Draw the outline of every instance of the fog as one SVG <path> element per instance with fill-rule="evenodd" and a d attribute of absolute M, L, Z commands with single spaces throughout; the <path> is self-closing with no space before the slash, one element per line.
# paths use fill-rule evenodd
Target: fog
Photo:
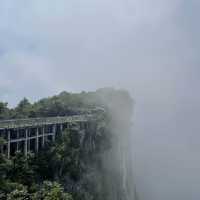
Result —
<path fill-rule="evenodd" d="M 179 76 L 177 76 L 178 81 L 174 84 L 174 92 L 171 90 L 166 90 L 161 83 L 153 88 L 164 91 L 159 93 L 164 96 L 160 97 L 154 96 L 154 99 L 140 99 L 140 100 L 136 107 L 135 120 L 135 125 L 136 139 L 134 140 L 134 144 L 136 152 L 136 157 L 135 161 L 137 170 L 136 174 L 137 178 L 137 184 L 140 189 L 141 199 L 186 199 L 198 199 L 200 194 L 198 190 L 200 183 L 200 177 L 198 173 L 200 168 L 199 147 L 199 109 L 198 100 L 199 102 L 198 87 L 196 84 L 198 75 L 191 77 L 189 71 L 181 81 Z M 180 73 L 183 74 L 183 70 L 180 69 Z M 148 91 L 153 94 L 152 89 Z"/>
<path fill-rule="evenodd" d="M 71 91 L 94 90 L 100 87 L 110 86 L 128 89 L 135 100 L 134 121 L 132 148 L 133 149 L 135 182 L 140 200 L 198 200 L 200 196 L 200 176 L 199 172 L 200 166 L 200 147 L 199 143 L 200 119 L 199 69 L 200 31 L 198 24 L 200 2 L 196 0 L 187 1 L 183 0 L 104 0 L 66 1 L 62 0 L 50 1 L 0 0 L 0 100 L 8 101 L 10 106 L 15 105 L 24 96 L 29 97 L 32 102 L 39 98 L 57 93 L 63 90 Z"/>

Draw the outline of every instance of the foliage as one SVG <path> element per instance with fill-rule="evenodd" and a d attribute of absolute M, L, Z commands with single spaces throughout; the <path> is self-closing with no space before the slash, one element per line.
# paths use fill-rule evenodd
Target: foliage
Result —
<path fill-rule="evenodd" d="M 0 174 L 1 178 L 0 185 L 0 195 L 4 195 L 6 199 L 18 199 L 16 200 L 26 199 L 57 200 L 55 199 L 72 200 L 72 195 L 75 200 L 92 200 L 96 194 L 90 190 L 94 190 L 96 183 L 95 181 L 91 182 L 91 179 L 95 179 L 93 172 L 95 167 L 97 170 L 100 165 L 100 160 L 99 153 L 104 150 L 97 147 L 102 143 L 101 140 L 104 140 L 106 132 L 104 131 L 102 126 L 100 130 L 98 128 L 97 138 L 92 138 L 95 133 L 91 125 L 91 129 L 88 130 L 87 137 L 82 138 L 82 132 L 78 129 L 65 130 L 62 134 L 62 137 L 57 138 L 56 143 L 47 145 L 42 151 L 35 155 L 33 154 L 29 154 L 25 157 L 22 153 L 18 152 L 9 160 L 3 155 L 0 155 Z M 89 141 L 93 140 L 96 144 L 96 146 L 91 145 Z"/>
<path fill-rule="evenodd" d="M 11 112 L 11 118 L 27 118 L 31 116 L 32 112 L 32 106 L 28 99 L 24 98 L 24 99 L 20 101 L 16 108 Z"/>
<path fill-rule="evenodd" d="M 34 193 L 34 199 L 37 200 L 41 200 L 39 199 L 44 200 L 73 200 L 72 196 L 68 193 L 64 192 L 64 190 L 61 185 L 55 182 L 53 182 L 45 181 L 42 186 L 42 187 L 39 192 L 38 191 L 35 195 Z"/>
<path fill-rule="evenodd" d="M 37 154 L 30 154 L 26 157 L 22 154 L 18 152 L 9 160 L 4 156 L 0 154 L 0 199 L 5 200 L 17 199 L 18 200 L 60 200 L 106 200 L 106 194 L 105 174 L 102 162 L 102 155 L 111 148 L 112 131 L 110 129 L 109 124 L 112 116 L 107 111 L 104 114 L 100 113 L 97 123 L 90 124 L 89 128 L 83 132 L 76 126 L 72 128 L 64 130 L 61 137 L 57 138 L 54 144 L 49 144 Z M 119 91 L 109 88 L 97 90 L 96 92 L 82 92 L 78 94 L 63 92 L 58 95 L 51 97 L 42 99 L 38 102 L 31 104 L 25 97 L 14 109 L 9 109 L 6 103 L 0 103 L 0 119 L 17 118 L 42 117 L 72 115 L 90 112 L 90 109 L 103 107 L 105 111 L 113 110 L 117 117 L 117 106 L 123 107 L 126 113 L 121 112 L 122 119 L 126 115 L 130 118 L 132 109 L 132 100 L 127 92 L 122 90 Z M 5 142 L 1 137 L 0 139 L 0 147 Z M 126 103 L 123 106 L 121 103 L 122 101 Z"/>
<path fill-rule="evenodd" d="M 99 107 L 103 107 L 106 109 L 114 108 L 119 106 L 124 108 L 125 112 L 129 111 L 130 115 L 132 114 L 133 101 L 128 92 L 124 90 L 116 90 L 112 88 L 103 88 L 93 92 L 86 92 L 76 93 L 62 92 L 58 95 L 52 97 L 44 98 L 32 104 L 25 98 L 19 102 L 19 103 L 14 109 L 10 109 L 7 107 L 7 103 L 0 102 L 0 119 L 16 118 L 39 117 L 61 116 L 78 114 L 87 112 L 88 109 Z M 131 116 L 126 116 L 129 117 Z"/>
<path fill-rule="evenodd" d="M 28 200 L 30 199 L 30 195 L 29 195 L 27 190 L 26 187 L 22 186 L 21 185 L 21 189 L 20 187 L 17 188 L 7 195 L 7 200 Z"/>
<path fill-rule="evenodd" d="M 0 102 L 0 120 L 4 119 L 8 119 L 10 117 L 9 114 L 9 108 L 7 107 L 8 105 L 8 103 Z"/>
<path fill-rule="evenodd" d="M 34 175 L 35 177 L 34 170 L 34 165 L 32 161 L 33 157 L 33 155 L 29 154 L 28 155 L 26 158 L 22 153 L 18 152 L 17 152 L 13 158 L 12 156 L 11 162 L 11 166 L 9 171 L 8 174 L 9 179 L 13 182 L 17 182 L 21 184 L 23 184 L 27 186 L 31 186 L 31 183 L 34 182 Z"/>

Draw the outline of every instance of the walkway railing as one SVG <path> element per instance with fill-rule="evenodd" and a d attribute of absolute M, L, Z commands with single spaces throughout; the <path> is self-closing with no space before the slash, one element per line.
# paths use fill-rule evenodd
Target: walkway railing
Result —
<path fill-rule="evenodd" d="M 62 116 L 56 117 L 38 118 L 17 119 L 11 120 L 4 120 L 0 121 L 0 129 L 10 129 L 14 128 L 31 127 L 35 127 L 44 125 L 57 124 L 61 124 L 69 122 L 82 122 L 91 120 L 95 119 L 95 115 L 89 114 L 85 115 L 81 115 L 67 116 L 60 117 Z"/>

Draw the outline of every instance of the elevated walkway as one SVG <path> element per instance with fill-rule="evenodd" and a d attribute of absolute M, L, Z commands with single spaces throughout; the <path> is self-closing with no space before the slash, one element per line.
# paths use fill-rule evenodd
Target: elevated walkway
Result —
<path fill-rule="evenodd" d="M 46 125 L 57 124 L 61 124 L 73 122 L 83 122 L 90 121 L 94 119 L 95 119 L 95 115 L 89 114 L 85 115 L 80 115 L 57 117 L 38 118 L 17 119 L 9 120 L 1 120 L 0 123 L 0 130 L 3 129 L 13 129 L 31 127 L 36 127 Z"/>
<path fill-rule="evenodd" d="M 57 136 L 61 135 L 64 129 L 74 129 L 74 126 L 83 132 L 89 128 L 91 122 L 97 121 L 97 114 L 82 114 L 84 115 L 62 116 L 57 117 L 37 118 L 20 119 L 8 120 L 4 120 L 0 121 L 0 137 L 4 139 L 5 142 L 2 144 L 0 144 L 0 153 L 5 154 L 9 158 L 14 155 L 18 151 L 23 152 L 26 156 L 28 152 L 37 152 L 44 147 L 47 142 L 54 141 Z"/>

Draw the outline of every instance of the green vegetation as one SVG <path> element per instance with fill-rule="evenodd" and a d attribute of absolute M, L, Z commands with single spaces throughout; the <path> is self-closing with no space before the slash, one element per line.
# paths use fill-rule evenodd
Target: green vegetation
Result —
<path fill-rule="evenodd" d="M 55 143 L 46 145 L 44 149 L 37 154 L 30 154 L 26 157 L 18 151 L 15 156 L 8 160 L 4 155 L 0 155 L 0 199 L 3 200 L 55 200 L 108 200 L 108 182 L 106 185 L 108 171 L 105 167 L 103 156 L 112 148 L 112 139 L 113 135 L 111 125 L 113 115 L 110 111 L 116 110 L 116 106 L 123 106 L 119 103 L 126 102 L 123 108 L 128 120 L 130 118 L 132 110 L 132 100 L 126 91 L 108 88 L 106 89 L 101 89 L 95 92 L 83 92 L 79 94 L 74 94 L 63 92 L 59 95 L 43 99 L 33 104 L 32 104 L 25 98 L 18 104 L 16 108 L 10 109 L 7 107 L 7 103 L 0 103 L 0 119 L 28 118 L 33 117 L 45 117 L 71 115 L 89 112 L 88 110 L 98 107 L 104 108 L 106 112 L 100 113 L 98 121 L 90 124 L 89 129 L 84 133 L 76 127 L 69 130 L 64 130 L 62 137 L 57 138 Z M 5 141 L 0 139 L 0 147 Z"/>
<path fill-rule="evenodd" d="M 24 98 L 14 109 L 8 109 L 8 103 L 0 102 L 0 119 L 8 119 L 23 118 L 40 117 L 44 117 L 61 116 L 79 114 L 87 112 L 87 109 L 91 109 L 93 108 L 100 107 L 109 108 L 115 106 L 115 105 L 120 106 L 120 102 L 124 102 L 126 108 L 128 108 L 132 113 L 132 108 L 133 104 L 132 100 L 128 92 L 124 90 L 115 90 L 111 88 L 103 88 L 105 89 L 100 89 L 94 92 L 89 92 L 73 93 L 63 92 L 58 95 L 51 97 L 42 99 L 35 103 L 31 104 L 28 99 Z M 116 101 L 117 99 L 118 103 L 114 105 L 111 104 Z"/>
<path fill-rule="evenodd" d="M 92 168 L 99 169 L 101 160 L 100 159 L 100 155 L 102 152 L 102 146 L 106 146 L 104 139 L 105 139 L 105 132 L 98 130 L 97 137 L 92 140 L 97 144 L 93 147 L 90 143 L 91 139 L 85 138 L 82 142 L 81 138 L 80 131 L 75 129 L 70 131 L 64 131 L 63 136 L 57 139 L 55 143 L 47 145 L 42 151 L 37 154 L 30 154 L 26 157 L 21 153 L 19 152 L 9 160 L 4 155 L 0 155 L 0 199 L 9 199 L 52 200 L 61 200 L 59 199 L 68 200 L 86 200 L 89 196 L 92 198 L 90 189 L 96 187 L 94 183 L 90 188 L 86 188 L 91 184 L 87 176 L 91 172 Z M 91 129 L 88 134 L 92 133 L 95 129 Z M 106 148 L 109 148 L 108 143 Z M 100 126 L 98 129 L 102 129 Z M 99 193 L 94 195 L 100 195 Z"/>

